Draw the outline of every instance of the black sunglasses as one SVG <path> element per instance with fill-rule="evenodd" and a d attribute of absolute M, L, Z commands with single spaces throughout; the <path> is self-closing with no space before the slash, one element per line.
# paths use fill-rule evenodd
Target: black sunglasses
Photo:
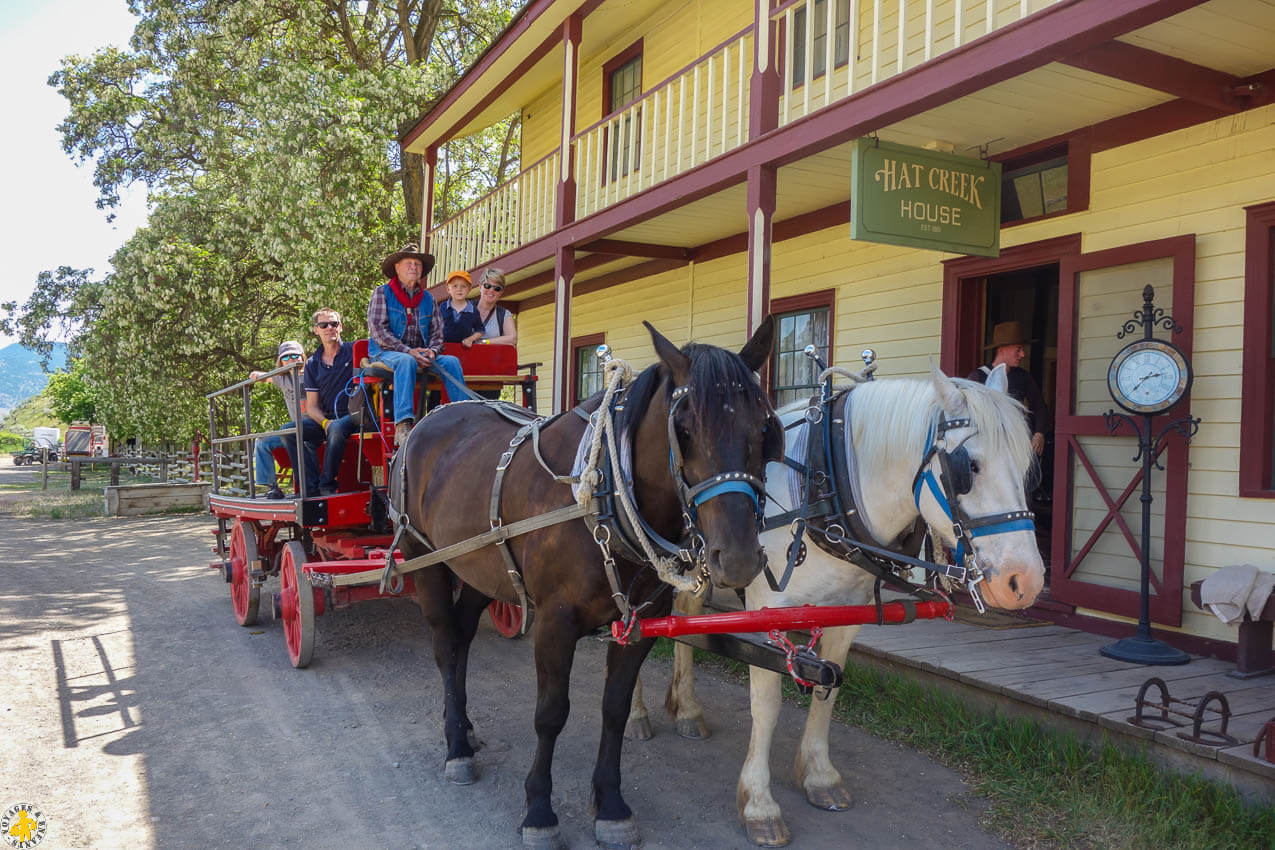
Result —
<path fill-rule="evenodd" d="M 504 286 L 484 282 L 481 286 L 485 289 L 493 290 L 499 292 L 503 291 Z"/>
<path fill-rule="evenodd" d="M 323 321 L 315 323 L 317 328 L 324 329 L 335 327 L 340 327 L 343 323 L 339 321 Z"/>

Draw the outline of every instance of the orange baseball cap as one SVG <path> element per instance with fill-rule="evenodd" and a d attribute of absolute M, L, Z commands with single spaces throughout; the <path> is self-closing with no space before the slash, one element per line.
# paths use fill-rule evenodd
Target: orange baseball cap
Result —
<path fill-rule="evenodd" d="M 445 285 L 450 283 L 453 278 L 462 278 L 466 283 L 472 287 L 472 280 L 470 275 L 467 271 L 461 270 L 454 270 L 449 273 L 445 281 Z"/>

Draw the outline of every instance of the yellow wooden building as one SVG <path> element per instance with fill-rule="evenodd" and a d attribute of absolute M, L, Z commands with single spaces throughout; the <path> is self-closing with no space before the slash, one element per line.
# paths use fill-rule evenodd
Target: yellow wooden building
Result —
<path fill-rule="evenodd" d="M 1127 634 L 1138 610 L 1139 467 L 1128 431 L 1109 434 L 1102 414 L 1113 407 L 1105 379 L 1121 325 L 1140 307 L 1145 284 L 1183 329 L 1171 337 L 1195 365 L 1192 391 L 1163 421 L 1190 414 L 1202 420 L 1191 444 L 1172 433 L 1153 479 L 1153 617 L 1158 635 L 1195 651 L 1234 652 L 1235 631 L 1191 603 L 1189 586 L 1224 565 L 1250 563 L 1275 571 L 1275 337 L 1272 330 L 1275 248 L 1275 5 L 1267 0 L 739 0 L 532 0 L 483 56 L 401 141 L 433 166 L 443 145 L 519 112 L 522 122 L 521 172 L 449 221 L 433 221 L 428 190 L 422 240 L 438 260 L 431 284 L 452 268 L 500 267 L 510 281 L 502 303 L 517 311 L 520 360 L 542 362 L 540 395 L 560 411 L 599 386 L 593 348 L 602 341 L 638 366 L 653 358 L 641 319 L 673 339 L 738 347 L 765 312 L 781 316 L 781 334 L 766 378 L 777 402 L 806 394 L 813 380 L 801 348 L 813 342 L 837 365 L 857 367 L 862 348 L 876 350 L 882 375 L 922 374 L 934 358 L 952 375 L 977 368 L 994 323 L 1017 319 L 1032 332 L 1027 367 L 1053 407 L 1055 425 L 1037 505 L 1051 583 L 1037 610 L 1053 619 L 1108 634 Z M 972 256 L 851 240 L 851 148 L 861 137 L 1000 163 L 999 256 Z"/>

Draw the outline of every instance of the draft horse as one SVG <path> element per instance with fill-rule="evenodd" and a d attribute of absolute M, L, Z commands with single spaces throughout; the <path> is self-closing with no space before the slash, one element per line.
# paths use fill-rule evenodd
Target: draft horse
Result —
<path fill-rule="evenodd" d="M 431 628 L 434 656 L 444 683 L 446 778 L 463 785 L 477 779 L 466 695 L 467 656 L 481 614 L 491 599 L 520 603 L 519 580 L 535 613 L 532 627 L 537 680 L 535 759 L 525 782 L 526 813 L 519 830 L 526 846 L 562 846 L 557 818 L 551 804 L 553 751 L 569 712 L 568 683 L 577 641 L 619 618 L 622 605 L 649 615 L 669 612 L 673 593 L 632 547 L 622 546 L 616 518 L 597 515 L 545 527 L 507 540 L 508 558 L 494 544 L 421 570 L 415 575 L 416 596 Z M 628 464 L 613 486 L 629 486 L 649 539 L 689 541 L 686 558 L 718 587 L 743 588 L 763 569 L 765 555 L 759 541 L 765 462 L 782 456 L 782 429 L 754 374 L 770 351 L 774 324 L 768 316 L 739 354 L 709 345 L 689 344 L 680 350 L 647 324 L 658 360 L 639 374 L 613 407 L 615 431 L 628 446 Z M 391 474 L 405 485 L 406 494 L 394 493 L 416 533 L 404 536 L 402 550 L 408 558 L 479 536 L 496 525 L 543 515 L 575 503 L 571 487 L 563 485 L 586 431 L 586 418 L 603 403 L 599 393 L 577 408 L 540 423 L 529 437 L 490 403 L 465 402 L 443 406 L 416 424 Z M 640 842 L 633 814 L 621 795 L 620 752 L 635 679 L 653 641 L 647 639 L 629 646 L 612 645 L 608 650 L 601 739 L 592 781 L 595 836 L 603 846 L 632 847 Z M 613 558 L 615 588 L 603 562 Z M 494 487 L 498 466 L 504 466 L 502 487 Z M 454 576 L 464 584 L 454 597 Z"/>
<path fill-rule="evenodd" d="M 928 380 L 891 378 L 869 381 L 834 397 L 821 412 L 844 424 L 845 452 L 831 452 L 837 466 L 822 479 L 853 495 L 868 544 L 903 552 L 919 519 L 928 526 L 935 541 L 963 561 L 967 552 L 984 575 L 977 587 L 990 605 L 1008 610 L 1030 607 L 1043 587 L 1044 569 L 1026 503 L 1023 482 L 1034 459 L 1022 406 L 1007 395 L 1004 367 L 995 369 L 985 385 L 945 376 L 934 368 Z M 749 749 L 737 786 L 738 813 L 751 840 L 762 846 L 785 846 L 792 835 L 770 790 L 770 750 L 781 703 L 781 675 L 754 667 L 749 669 L 752 727 Z M 849 548 L 821 534 L 813 521 L 805 560 L 795 568 L 783 592 L 759 577 L 746 590 L 747 609 L 808 604 L 855 605 L 872 603 L 876 576 L 848 560 Z M 795 761 L 794 776 L 810 804 L 824 810 L 841 811 L 852 801 L 829 757 L 827 740 L 836 691 L 812 702 Z M 678 733 L 688 738 L 709 734 L 693 689 L 691 647 L 678 643 L 666 707 L 676 715 Z M 819 438 L 806 414 L 807 402 L 796 403 L 778 412 L 787 432 L 788 456 L 798 464 L 820 470 L 819 452 L 809 449 Z M 768 515 L 784 514 L 800 504 L 805 478 L 791 465 L 771 464 L 767 466 Z M 816 649 L 821 656 L 842 666 L 860 625 L 825 629 Z M 761 535 L 772 565 L 785 565 L 794 535 L 786 524 Z M 630 723 L 631 737 L 650 738 L 650 727 L 639 688 Z M 700 601 L 679 599 L 679 607 L 696 614 Z"/>

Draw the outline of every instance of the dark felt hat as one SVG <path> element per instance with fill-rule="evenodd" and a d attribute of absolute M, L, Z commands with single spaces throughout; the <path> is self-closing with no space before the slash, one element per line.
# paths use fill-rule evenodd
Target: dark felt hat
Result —
<path fill-rule="evenodd" d="M 386 278 L 394 278 L 396 263 L 405 258 L 414 258 L 420 260 L 423 266 L 421 277 L 422 281 L 429 274 L 435 263 L 434 257 L 430 254 L 421 252 L 417 243 L 409 243 L 400 250 L 389 255 L 383 260 L 381 267 L 383 274 Z"/>
<path fill-rule="evenodd" d="M 996 324 L 993 329 L 992 340 L 985 348 L 989 350 L 1011 345 L 1027 345 L 1031 343 L 1021 323 L 1017 321 L 1009 321 Z"/>

